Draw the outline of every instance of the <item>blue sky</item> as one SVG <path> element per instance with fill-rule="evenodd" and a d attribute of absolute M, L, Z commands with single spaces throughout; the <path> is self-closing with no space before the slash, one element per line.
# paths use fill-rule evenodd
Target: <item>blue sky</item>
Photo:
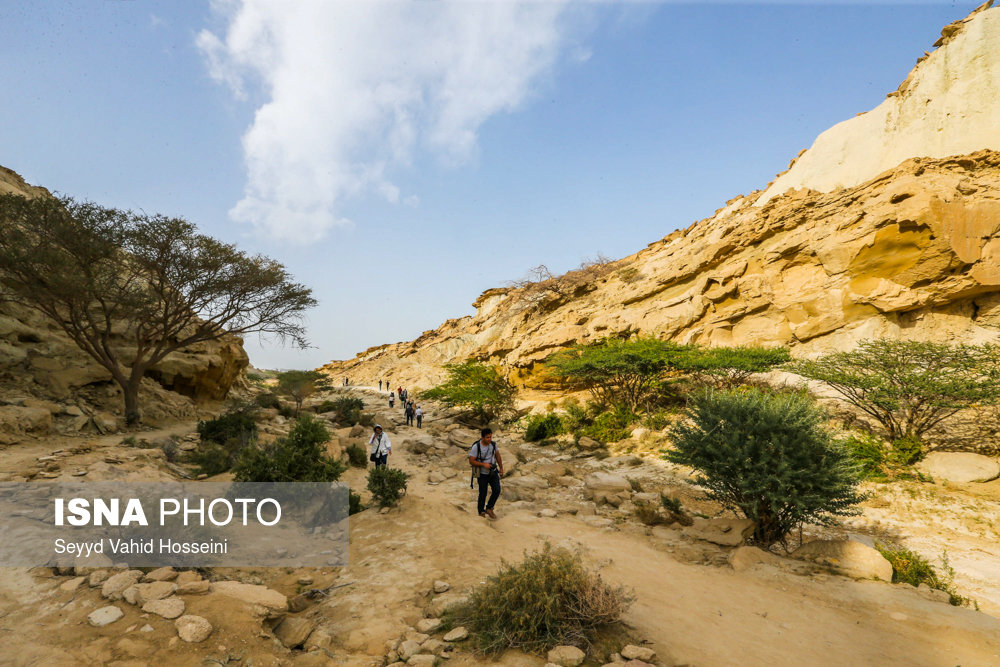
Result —
<path fill-rule="evenodd" d="M 969 13 L 979 2 L 903 4 L 458 3 L 135 0 L 6 0 L 0 8 L 0 164 L 49 189 L 102 203 L 188 217 L 205 232 L 280 260 L 321 302 L 307 319 L 313 348 L 303 351 L 247 340 L 252 362 L 263 367 L 314 367 L 374 345 L 410 339 L 450 318 L 468 314 L 477 295 L 542 263 L 561 273 L 599 252 L 616 259 L 712 213 L 729 198 L 762 187 L 824 128 L 878 105 L 936 39 L 942 26 Z"/>

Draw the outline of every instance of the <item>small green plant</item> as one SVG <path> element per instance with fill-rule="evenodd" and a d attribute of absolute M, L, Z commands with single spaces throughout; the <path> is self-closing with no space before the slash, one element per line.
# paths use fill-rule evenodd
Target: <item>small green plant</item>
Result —
<path fill-rule="evenodd" d="M 277 410 L 281 408 L 282 404 L 280 398 L 275 394 L 271 392 L 264 392 L 255 396 L 253 400 L 256 405 L 261 408 L 275 409 Z"/>
<path fill-rule="evenodd" d="M 543 415 L 536 414 L 528 416 L 526 420 L 525 435 L 525 440 L 532 442 L 536 442 L 559 435 L 562 431 L 562 422 L 558 414 L 550 413 Z"/>
<path fill-rule="evenodd" d="M 900 466 L 910 466 L 915 464 L 923 458 L 924 454 L 923 446 L 920 440 L 913 436 L 908 436 L 894 441 L 890 444 L 890 448 L 888 454 L 888 460 L 893 463 Z"/>
<path fill-rule="evenodd" d="M 861 432 L 852 434 L 841 442 L 845 449 L 849 452 L 859 468 L 860 473 L 863 479 L 878 481 L 886 481 L 888 477 L 886 471 L 887 452 L 884 441 L 877 436 Z"/>
<path fill-rule="evenodd" d="M 347 445 L 346 451 L 351 466 L 363 468 L 367 466 L 369 459 L 367 451 L 362 446 L 355 444 Z"/>
<path fill-rule="evenodd" d="M 628 267 L 618 271 L 618 277 L 624 282 L 628 284 L 635 282 L 641 279 L 643 275 L 636 267 Z"/>
<path fill-rule="evenodd" d="M 254 417 L 254 406 L 243 404 L 238 404 L 233 406 L 226 412 L 216 418 L 205 421 L 199 421 L 197 425 L 197 431 L 203 444 L 210 442 L 225 445 L 232 440 L 237 441 L 239 448 L 246 445 L 257 438 L 257 427 Z"/>
<path fill-rule="evenodd" d="M 581 436 L 587 436 L 604 443 L 620 441 L 630 437 L 631 431 L 628 427 L 637 420 L 636 415 L 630 410 L 621 405 L 597 415 L 589 426 L 585 427 L 577 433 Z"/>
<path fill-rule="evenodd" d="M 131 447 L 136 447 L 138 443 L 137 436 L 131 435 L 126 437 L 121 441 L 121 445 Z"/>
<path fill-rule="evenodd" d="M 238 482 L 330 482 L 337 481 L 346 468 L 342 463 L 326 455 L 323 446 L 330 438 L 325 426 L 312 415 L 305 414 L 298 418 L 287 436 L 265 446 L 251 445 L 242 449 L 233 467 L 234 480 Z"/>
<path fill-rule="evenodd" d="M 402 470 L 391 468 L 387 466 L 379 466 L 369 470 L 367 481 L 367 488 L 372 493 L 373 499 L 380 507 L 389 507 L 394 506 L 405 492 L 407 487 L 407 476 Z"/>
<path fill-rule="evenodd" d="M 707 489 L 707 496 L 728 509 L 755 521 L 754 543 L 764 548 L 783 541 L 791 530 L 803 523 L 831 524 L 833 517 L 858 514 L 857 504 L 866 497 L 857 491 L 859 473 L 850 455 L 825 428 L 826 414 L 806 397 L 799 394 L 774 394 L 753 388 L 727 391 L 705 391 L 694 398 L 687 418 L 675 425 L 671 432 L 674 449 L 665 455 L 671 461 L 694 468 L 698 473 L 696 483 Z"/>
<path fill-rule="evenodd" d="M 608 586 L 599 575 L 586 569 L 580 554 L 546 544 L 541 551 L 525 555 L 523 562 L 513 564 L 502 560 L 498 572 L 472 591 L 468 602 L 446 613 L 445 622 L 467 627 L 472 635 L 475 646 L 484 653 L 495 655 L 512 648 L 539 654 L 558 645 L 572 644 L 588 648 L 599 636 L 601 632 L 618 626 L 622 614 L 632 601 L 622 589 Z"/>
<path fill-rule="evenodd" d="M 674 497 L 661 493 L 660 496 L 661 504 L 663 508 L 674 514 L 683 514 L 683 505 L 679 498 Z"/>
<path fill-rule="evenodd" d="M 347 425 L 354 425 L 362 422 L 362 411 L 364 407 L 364 401 L 358 398 L 343 396 L 333 400 L 326 400 L 316 407 L 316 412 L 320 414 L 334 412 L 334 421 Z"/>
<path fill-rule="evenodd" d="M 643 492 L 643 486 L 640 480 L 636 478 L 627 478 L 632 491 L 639 493 Z"/>
<path fill-rule="evenodd" d="M 668 426 L 673 422 L 676 413 L 670 410 L 661 408 L 648 413 L 642 417 L 640 424 L 652 431 L 658 431 L 662 430 Z"/>
<path fill-rule="evenodd" d="M 365 509 L 362 503 L 361 496 L 352 490 L 349 493 L 349 515 L 353 515 L 359 513 Z"/>
<path fill-rule="evenodd" d="M 915 552 L 899 545 L 889 545 L 877 542 L 874 547 L 892 564 L 893 570 L 892 583 L 906 583 L 918 588 L 921 584 L 927 584 L 930 588 L 944 591 L 948 594 L 950 603 L 955 606 L 970 606 L 973 602 L 968 598 L 961 596 L 955 591 L 953 583 L 953 572 L 948 563 L 946 551 L 942 557 L 942 566 L 946 574 L 941 576 L 926 559 Z"/>

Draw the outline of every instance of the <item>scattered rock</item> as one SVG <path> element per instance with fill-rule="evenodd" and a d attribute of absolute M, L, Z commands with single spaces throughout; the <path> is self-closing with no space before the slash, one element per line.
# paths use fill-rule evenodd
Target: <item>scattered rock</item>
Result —
<path fill-rule="evenodd" d="M 443 636 L 443 640 L 446 642 L 456 642 L 464 640 L 469 636 L 468 630 L 464 627 L 459 626 L 453 629 Z"/>
<path fill-rule="evenodd" d="M 148 602 L 165 598 L 173 594 L 177 588 L 177 584 L 167 581 L 155 581 L 157 582 L 139 584 L 136 586 L 137 592 L 135 604 L 142 605 Z"/>
<path fill-rule="evenodd" d="M 293 616 L 287 616 L 274 628 L 274 633 L 281 643 L 288 648 L 292 649 L 303 645 L 312 633 L 316 627 L 316 621 L 308 618 Z"/>
<path fill-rule="evenodd" d="M 409 661 L 410 658 L 418 653 L 420 649 L 420 643 L 413 640 L 405 640 L 397 647 L 396 651 L 400 659 L 404 661 Z"/>
<path fill-rule="evenodd" d="M 549 508 L 545 508 L 538 512 L 538 516 L 546 518 L 555 518 L 559 515 L 557 511 Z"/>
<path fill-rule="evenodd" d="M 684 527 L 681 533 L 685 536 L 714 543 L 723 546 L 740 546 L 752 534 L 756 526 L 755 522 L 749 519 L 716 518 L 712 519 L 695 518 L 691 526 Z"/>
<path fill-rule="evenodd" d="M 916 465 L 918 470 L 929 475 L 935 480 L 942 480 L 955 483 L 968 483 L 987 482 L 1000 477 L 1000 460 L 978 454 L 966 452 L 932 452 Z"/>
<path fill-rule="evenodd" d="M 87 618 L 90 625 L 96 627 L 103 627 L 118 620 L 124 616 L 124 612 L 117 606 L 105 606 L 90 613 Z"/>
<path fill-rule="evenodd" d="M 586 450 L 593 450 L 602 448 L 604 445 L 596 440 L 587 436 L 584 436 L 579 439 L 577 443 L 580 448 Z"/>
<path fill-rule="evenodd" d="M 187 583 L 179 584 L 175 593 L 178 595 L 196 595 L 205 594 L 209 592 L 211 588 L 211 582 L 203 579 Z"/>
<path fill-rule="evenodd" d="M 142 611 L 149 613 L 153 613 L 167 619 L 173 619 L 182 615 L 185 610 L 185 602 L 181 598 L 173 597 L 162 599 L 158 599 L 149 601 L 142 605 Z"/>
<path fill-rule="evenodd" d="M 93 588 L 100 586 L 111 576 L 110 571 L 102 569 L 90 573 L 88 580 L 88 585 Z"/>
<path fill-rule="evenodd" d="M 103 583 L 101 593 L 103 597 L 111 599 L 122 599 L 122 593 L 130 587 L 135 585 L 143 575 L 143 572 L 139 570 L 128 570 L 108 577 Z"/>
<path fill-rule="evenodd" d="M 620 474 L 607 472 L 599 472 L 588 475 L 584 480 L 584 494 L 587 499 L 593 500 L 597 504 L 606 503 L 616 507 L 629 498 L 631 491 L 631 485 L 626 477 Z"/>
<path fill-rule="evenodd" d="M 436 596 L 430 603 L 426 609 L 431 617 L 441 617 L 445 612 L 466 602 L 468 598 L 464 595 L 451 592 Z"/>
<path fill-rule="evenodd" d="M 642 647 L 630 644 L 625 646 L 621 651 L 621 656 L 627 660 L 640 660 L 648 663 L 655 659 L 655 651 L 646 647 Z"/>
<path fill-rule="evenodd" d="M 802 545 L 791 554 L 793 558 L 807 560 L 829 566 L 848 576 L 863 579 L 876 578 L 885 581 L 891 581 L 893 572 L 891 564 L 876 550 L 855 540 L 816 540 Z"/>
<path fill-rule="evenodd" d="M 585 653 L 576 646 L 556 646 L 547 653 L 547 661 L 561 667 L 579 667 L 583 662 L 585 658 Z"/>
<path fill-rule="evenodd" d="M 779 567 L 783 564 L 783 559 L 776 555 L 758 548 L 749 546 L 740 546 L 729 555 L 729 565 L 736 571 L 743 571 L 761 565 L 769 565 Z"/>
<path fill-rule="evenodd" d="M 172 581 L 178 577 L 178 572 L 171 567 L 161 567 L 148 573 L 143 577 L 142 581 L 147 582 L 151 582 Z"/>
<path fill-rule="evenodd" d="M 232 581 L 219 581 L 211 584 L 211 592 L 236 599 L 246 603 L 260 605 L 271 609 L 283 611 L 287 610 L 288 605 L 286 596 L 278 592 L 261 585 L 255 585 Z"/>
<path fill-rule="evenodd" d="M 406 664 L 412 666 L 421 666 L 432 667 L 437 664 L 438 656 L 425 654 L 418 654 L 410 657 Z"/>
<path fill-rule="evenodd" d="M 422 633 L 432 633 L 440 627 L 442 623 L 440 619 L 436 618 L 425 618 L 417 622 L 416 626 L 416 630 Z"/>
<path fill-rule="evenodd" d="M 438 580 L 433 583 L 433 589 L 434 593 L 438 594 L 446 592 L 450 589 L 450 584 L 444 581 Z"/>
<path fill-rule="evenodd" d="M 175 620 L 175 627 L 181 640 L 190 643 L 198 643 L 207 639 L 213 630 L 212 626 L 207 619 L 194 615 L 186 615 L 180 617 Z"/>
<path fill-rule="evenodd" d="M 86 581 L 86 577 L 80 576 L 69 580 L 60 585 L 59 590 L 67 592 L 71 592 L 75 591 Z"/>

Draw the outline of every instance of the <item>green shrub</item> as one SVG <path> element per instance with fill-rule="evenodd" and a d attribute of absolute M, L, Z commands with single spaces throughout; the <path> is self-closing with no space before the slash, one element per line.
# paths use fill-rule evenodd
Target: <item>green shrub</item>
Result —
<path fill-rule="evenodd" d="M 471 592 L 468 602 L 446 613 L 445 621 L 451 625 L 462 625 L 469 629 L 478 650 L 495 655 L 511 648 L 534 653 L 542 653 L 558 645 L 572 644 L 587 647 L 596 640 L 601 630 L 617 624 L 631 601 L 622 589 L 610 587 L 596 574 L 585 569 L 580 554 L 546 544 L 541 551 L 526 555 L 522 562 L 513 565 L 503 560 L 498 571 Z"/>
<path fill-rule="evenodd" d="M 942 559 L 946 575 L 942 577 L 927 560 L 915 552 L 898 545 L 888 545 L 876 542 L 875 547 L 892 565 L 893 569 L 892 583 L 906 583 L 918 588 L 921 584 L 927 584 L 930 588 L 940 590 L 948 593 L 950 603 L 955 606 L 968 606 L 973 602 L 968 598 L 959 595 L 954 591 L 951 568 L 948 566 L 946 554 Z"/>
<path fill-rule="evenodd" d="M 651 412 L 642 417 L 640 423 L 645 427 L 653 431 L 658 431 L 662 430 L 673 423 L 676 412 L 664 409 L 660 409 Z"/>
<path fill-rule="evenodd" d="M 865 498 L 856 489 L 860 474 L 850 455 L 824 427 L 825 415 L 811 400 L 799 394 L 773 394 L 753 389 L 736 391 L 707 391 L 695 396 L 686 419 L 675 425 L 671 432 L 674 450 L 665 455 L 671 461 L 694 468 L 698 473 L 696 483 L 706 488 L 708 497 L 722 504 L 724 508 L 756 521 L 753 543 L 764 548 L 783 540 L 791 530 L 805 522 L 830 524 L 835 516 L 858 514 L 856 504 Z"/>
<path fill-rule="evenodd" d="M 279 415 L 287 419 L 292 419 L 296 418 L 296 413 L 295 409 L 291 406 L 285 404 L 281 404 L 278 408 Z"/>
<path fill-rule="evenodd" d="M 604 443 L 617 442 L 630 437 L 631 433 L 629 426 L 637 420 L 636 415 L 627 408 L 619 406 L 597 415 L 589 426 L 585 427 L 578 432 L 578 436 L 587 436 Z"/>
<path fill-rule="evenodd" d="M 316 413 L 335 413 L 334 420 L 339 423 L 352 426 L 361 422 L 364 403 L 362 399 L 351 397 L 339 397 L 333 400 L 328 400 L 324 401 L 316 407 Z"/>
<path fill-rule="evenodd" d="M 886 467 L 887 451 L 883 440 L 876 436 L 865 433 L 853 433 L 848 437 L 840 442 L 850 454 L 858 466 L 861 477 L 868 480 L 883 481 L 887 480 Z"/>
<path fill-rule="evenodd" d="M 360 494 L 356 493 L 352 489 L 349 493 L 349 515 L 353 515 L 365 510 L 366 509 L 362 503 Z"/>
<path fill-rule="evenodd" d="M 645 525 L 650 526 L 660 525 L 667 522 L 665 517 L 661 513 L 657 507 L 648 503 L 639 501 L 635 503 L 634 514 L 639 521 Z"/>
<path fill-rule="evenodd" d="M 331 385 L 329 377 L 320 371 L 310 370 L 291 370 L 278 373 L 277 378 L 278 382 L 277 387 L 277 392 L 293 400 L 295 406 L 293 414 L 296 418 L 305 400 L 319 391 L 329 389 Z"/>
<path fill-rule="evenodd" d="M 668 496 L 662 493 L 660 495 L 662 507 L 674 514 L 681 514 L 683 511 L 682 503 L 679 498 Z"/>
<path fill-rule="evenodd" d="M 592 423 L 592 418 L 588 413 L 588 409 L 583 406 L 574 398 L 566 398 L 561 405 L 564 411 L 561 417 L 563 431 L 569 433 L 574 433 L 587 426 Z"/>
<path fill-rule="evenodd" d="M 430 400 L 438 400 L 449 406 L 458 406 L 468 409 L 474 418 L 484 423 L 508 416 L 513 412 L 517 390 L 495 367 L 475 360 L 471 359 L 461 363 L 444 365 L 449 377 L 445 382 L 423 393 L 421 397 Z"/>
<path fill-rule="evenodd" d="M 258 431 L 254 416 L 254 410 L 248 405 L 239 405 L 216 418 L 205 421 L 199 421 L 197 425 L 197 431 L 203 444 L 211 442 L 224 445 L 235 439 L 240 447 L 244 446 L 256 439 Z"/>
<path fill-rule="evenodd" d="M 369 461 L 369 455 L 365 448 L 356 444 L 347 445 L 346 451 L 351 466 L 365 468 Z"/>
<path fill-rule="evenodd" d="M 373 499 L 380 507 L 389 507 L 395 505 L 407 489 L 407 476 L 403 471 L 385 466 L 379 466 L 369 470 L 367 488 L 372 493 Z"/>
<path fill-rule="evenodd" d="M 211 442 L 201 444 L 197 450 L 193 451 L 188 455 L 187 460 L 197 466 L 199 473 L 213 476 L 230 470 L 235 460 L 236 454 L 239 448 L 232 447 L 237 441 L 231 440 L 228 447 Z"/>
<path fill-rule="evenodd" d="M 254 403 L 261 408 L 280 409 L 282 405 L 280 398 L 275 394 L 270 392 L 264 392 L 254 397 Z"/>
<path fill-rule="evenodd" d="M 888 460 L 893 463 L 900 466 L 910 466 L 920 461 L 924 455 L 923 445 L 919 439 L 912 436 L 896 439 L 890 445 L 890 449 L 888 453 Z"/>
<path fill-rule="evenodd" d="M 330 482 L 337 481 L 345 469 L 343 464 L 326 455 L 323 446 L 331 438 L 324 425 L 312 415 L 305 414 L 297 419 L 288 436 L 268 445 L 250 445 L 241 451 L 233 467 L 234 480 L 238 482 Z"/>
<path fill-rule="evenodd" d="M 531 415 L 526 418 L 525 440 L 532 442 L 540 441 L 557 435 L 561 433 L 563 428 L 559 415 L 552 413 L 542 415 Z"/>

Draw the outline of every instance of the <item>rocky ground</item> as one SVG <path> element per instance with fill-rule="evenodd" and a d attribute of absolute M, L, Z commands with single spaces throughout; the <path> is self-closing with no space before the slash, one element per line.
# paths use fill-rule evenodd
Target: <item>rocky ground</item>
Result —
<path fill-rule="evenodd" d="M 937 592 L 841 575 L 831 564 L 861 577 L 886 576 L 864 548 L 792 559 L 741 546 L 744 525 L 722 516 L 688 484 L 686 472 L 653 458 L 627 455 L 599 458 L 591 451 L 526 445 L 509 434 L 498 434 L 509 473 L 495 523 L 476 516 L 465 453 L 476 434 L 432 409 L 422 430 L 405 426 L 398 405 L 391 413 L 378 392 L 361 388 L 353 390 L 365 399 L 394 442 L 390 464 L 410 474 L 408 493 L 398 508 L 383 512 L 371 508 L 351 518 L 350 566 L 342 569 L 242 568 L 178 573 L 170 571 L 6 569 L 0 575 L 0 663 L 16 665 L 114 664 L 119 665 L 383 665 L 406 658 L 410 664 L 430 664 L 445 657 L 451 665 L 492 664 L 469 653 L 466 641 L 436 631 L 434 618 L 495 570 L 501 559 L 514 560 L 547 541 L 579 548 L 610 582 L 628 587 L 635 597 L 620 646 L 604 647 L 595 664 L 635 656 L 662 665 L 830 664 L 845 665 L 1000 665 L 1000 595 L 996 527 L 1000 518 L 1000 483 L 953 485 L 908 482 L 875 486 L 862 515 L 833 530 L 806 531 L 805 540 L 851 536 L 863 544 L 891 536 L 935 561 L 946 549 L 959 593 L 977 599 L 982 611 L 950 606 Z M 175 451 L 196 446 L 193 422 L 180 422 L 172 427 L 135 434 L 134 444 L 123 444 L 123 435 L 27 438 L 0 451 L 0 479 L 173 480 L 190 473 L 173 459 Z M 657 501 L 661 490 L 681 500 L 685 516 L 651 528 L 635 519 L 636 507 Z M 348 444 L 365 439 L 366 429 L 338 428 L 328 450 L 339 456 Z M 543 666 L 545 659 L 510 652 L 497 660 L 502 664 Z M 289 423 L 269 412 L 261 430 L 270 438 L 287 430 Z M 353 468 L 344 477 L 367 500 L 362 469 Z M 571 665 L 572 655 L 549 657 Z"/>

